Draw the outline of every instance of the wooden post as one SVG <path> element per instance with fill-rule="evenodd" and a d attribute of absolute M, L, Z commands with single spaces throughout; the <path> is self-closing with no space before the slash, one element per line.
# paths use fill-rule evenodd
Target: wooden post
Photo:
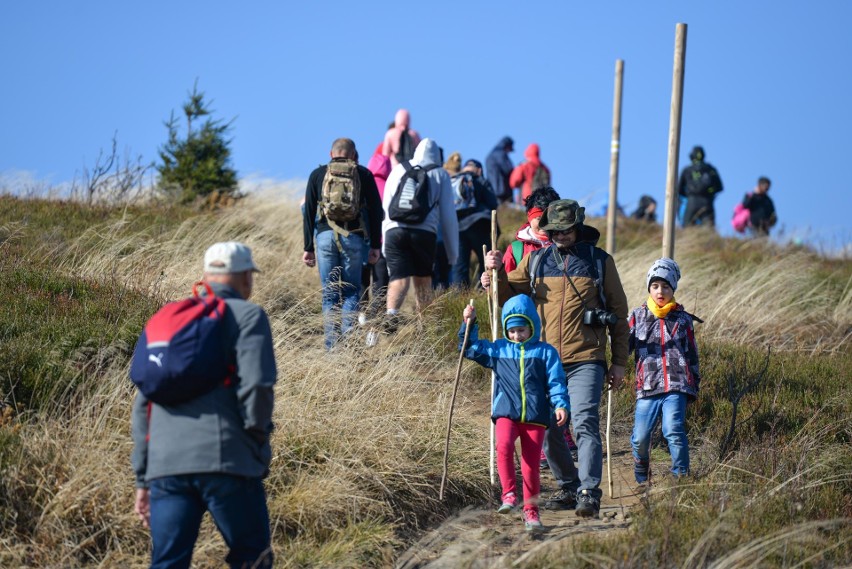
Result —
<path fill-rule="evenodd" d="M 662 256 L 674 259 L 674 243 L 677 207 L 678 158 L 679 153 L 685 65 L 687 25 L 683 23 L 677 23 L 676 30 L 673 75 L 668 152 L 666 191 Z"/>
<path fill-rule="evenodd" d="M 613 107 L 613 114 L 609 192 L 609 205 L 607 209 L 607 231 L 606 250 L 612 256 L 616 250 L 616 223 L 618 207 L 617 196 L 620 139 L 622 91 L 624 61 L 618 58 L 615 67 L 615 81 Z"/>
<path fill-rule="evenodd" d="M 499 307 L 497 290 L 498 270 L 493 268 L 491 276 L 491 284 L 489 292 L 491 296 L 491 319 L 492 341 L 496 341 L 498 337 Z M 490 442 L 489 463 L 490 482 L 493 486 L 496 482 L 495 469 L 495 426 L 493 421 L 489 421 L 490 425 Z M 491 249 L 497 251 L 497 211 L 492 209 L 491 216 Z M 495 373 L 492 369 L 491 378 L 491 406 L 493 407 L 495 384 Z M 489 417 L 491 412 L 491 408 L 489 408 Z"/>

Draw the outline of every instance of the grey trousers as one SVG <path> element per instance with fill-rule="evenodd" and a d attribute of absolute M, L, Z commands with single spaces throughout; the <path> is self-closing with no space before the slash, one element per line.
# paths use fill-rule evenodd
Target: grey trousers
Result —
<path fill-rule="evenodd" d="M 562 427 L 556 427 L 554 417 L 547 431 L 543 449 L 552 473 L 561 488 L 574 491 L 587 490 L 599 500 L 603 492 L 599 488 L 602 477 L 602 446 L 600 428 L 599 409 L 606 368 L 602 361 L 564 365 L 566 374 L 571 411 L 571 421 L 574 427 L 574 436 L 578 449 L 579 470 L 575 467 L 563 435 Z"/>

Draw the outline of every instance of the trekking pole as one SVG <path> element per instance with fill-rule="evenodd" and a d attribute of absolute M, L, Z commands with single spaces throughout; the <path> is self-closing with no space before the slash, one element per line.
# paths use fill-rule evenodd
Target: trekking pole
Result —
<path fill-rule="evenodd" d="M 497 289 L 498 269 L 492 269 L 490 294 L 492 310 L 490 314 L 492 334 L 492 342 L 498 339 L 497 325 L 498 317 L 497 313 L 499 304 L 498 299 Z M 495 484 L 495 425 L 494 421 L 489 421 L 490 425 L 490 445 L 489 462 L 490 482 L 492 486 Z M 492 250 L 497 250 L 497 211 L 492 209 L 491 216 L 491 244 Z M 491 409 L 493 406 L 496 376 L 496 372 L 492 369 L 491 378 Z"/>
<path fill-rule="evenodd" d="M 492 312 L 492 308 L 490 300 L 490 290 L 488 290 L 486 298 L 489 316 L 489 323 L 491 323 L 493 319 Z M 483 244 L 483 263 L 485 257 L 487 254 L 487 245 Z M 483 267 L 483 271 L 485 271 L 484 266 Z"/>
<path fill-rule="evenodd" d="M 453 412 L 462 366 L 464 353 L 469 338 L 471 322 L 466 320 L 466 324 L 463 342 L 459 357 L 452 398 L 448 415 L 443 464 L 443 471 L 439 493 L 439 500 L 443 501 L 443 495 L 448 473 L 448 461 L 450 437 Z M 473 299 L 469 300 L 471 307 L 474 303 Z"/>
<path fill-rule="evenodd" d="M 607 460 L 607 467 L 608 485 L 609 497 L 613 499 L 613 485 L 611 463 L 610 440 L 610 428 L 612 409 L 612 387 L 608 388 L 607 407 L 606 436 Z"/>

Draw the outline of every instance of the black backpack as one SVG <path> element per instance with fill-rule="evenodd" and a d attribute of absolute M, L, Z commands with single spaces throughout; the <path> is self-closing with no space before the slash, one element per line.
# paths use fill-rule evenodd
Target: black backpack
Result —
<path fill-rule="evenodd" d="M 438 200 L 431 204 L 429 203 L 430 195 L 430 185 L 427 173 L 439 165 L 433 164 L 424 167 L 418 166 L 411 166 L 410 162 L 401 162 L 405 169 L 405 173 L 402 177 L 388 207 L 388 217 L 393 221 L 410 224 L 418 224 L 423 223 L 429 213 L 436 205 Z"/>
<path fill-rule="evenodd" d="M 476 198 L 476 183 L 473 174 L 469 172 L 462 172 L 451 177 L 451 181 L 454 192 L 454 203 L 458 219 L 463 219 L 475 211 L 478 205 Z"/>
<path fill-rule="evenodd" d="M 415 149 L 412 138 L 409 133 L 407 128 L 401 132 L 400 136 L 399 151 L 394 155 L 398 163 L 409 161 L 413 158 Z"/>

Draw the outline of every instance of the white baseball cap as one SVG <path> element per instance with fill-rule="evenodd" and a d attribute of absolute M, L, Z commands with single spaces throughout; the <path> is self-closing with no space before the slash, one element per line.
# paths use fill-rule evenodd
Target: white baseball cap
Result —
<path fill-rule="evenodd" d="M 219 274 L 238 273 L 250 270 L 256 272 L 260 272 L 252 258 L 251 251 L 249 247 L 242 243 L 234 241 L 216 243 L 208 248 L 204 257 L 204 272 L 212 274 Z"/>

